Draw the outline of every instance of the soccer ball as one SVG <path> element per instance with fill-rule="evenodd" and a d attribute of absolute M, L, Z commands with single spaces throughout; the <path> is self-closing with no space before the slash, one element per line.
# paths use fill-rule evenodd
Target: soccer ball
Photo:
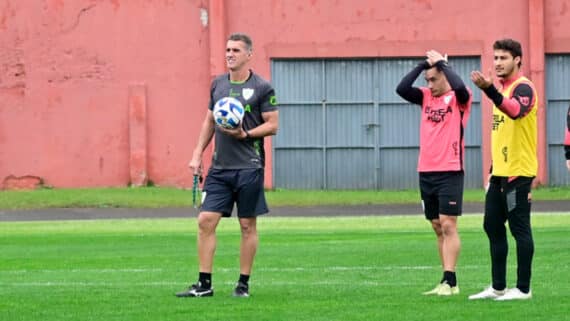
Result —
<path fill-rule="evenodd" d="M 213 110 L 213 114 L 215 122 L 218 126 L 229 129 L 234 129 L 238 127 L 243 119 L 245 110 L 243 106 L 240 101 L 235 98 L 231 97 L 224 97 L 217 101 L 214 106 Z"/>

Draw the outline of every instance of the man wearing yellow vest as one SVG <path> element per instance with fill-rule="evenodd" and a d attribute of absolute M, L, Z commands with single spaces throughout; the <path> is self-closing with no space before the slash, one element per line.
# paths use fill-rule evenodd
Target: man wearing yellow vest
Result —
<path fill-rule="evenodd" d="M 530 219 L 531 203 L 531 183 L 537 172 L 538 163 L 536 154 L 537 138 L 537 121 L 538 97 L 533 83 L 521 74 L 522 49 L 520 43 L 511 39 L 501 39 L 493 44 L 495 73 L 501 85 L 499 89 L 494 86 L 491 71 L 487 77 L 479 71 L 472 71 L 471 79 L 493 102 L 492 145 L 492 165 L 490 179 L 485 201 L 484 229 L 489 239 L 492 265 L 492 284 L 482 292 L 469 296 L 469 299 L 492 299 L 500 301 L 530 299 L 532 295 L 530 285 L 532 261 L 534 250 Z M 508 221 L 511 233 L 516 240 L 517 256 L 517 283 L 515 288 L 507 289 L 506 278 L 506 268 L 508 249 L 505 221 Z"/>

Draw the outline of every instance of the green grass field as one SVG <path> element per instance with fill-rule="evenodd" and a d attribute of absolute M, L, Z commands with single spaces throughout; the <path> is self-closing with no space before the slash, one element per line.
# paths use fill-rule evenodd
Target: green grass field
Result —
<path fill-rule="evenodd" d="M 238 273 L 239 228 L 236 219 L 224 219 L 218 229 L 218 246 L 213 279 L 216 295 L 211 298 L 176 298 L 173 294 L 197 279 L 197 262 L 195 245 L 196 223 L 194 219 L 120 220 L 28 222 L 0 222 L 0 321 L 29 320 L 53 321 L 77 320 L 154 320 L 426 320 L 568 320 L 568 301 L 570 286 L 567 276 L 570 264 L 570 213 L 559 214 L 533 214 L 533 224 L 536 249 L 532 284 L 534 299 L 524 302 L 467 301 L 467 296 L 488 285 L 490 276 L 487 240 L 482 229 L 482 215 L 465 215 L 460 220 L 462 252 L 458 268 L 458 279 L 462 294 L 452 297 L 426 297 L 419 294 L 434 286 L 440 277 L 434 237 L 428 224 L 421 216 L 326 218 L 286 218 L 264 217 L 259 220 L 260 245 L 250 285 L 252 296 L 247 299 L 230 297 Z M 511 237 L 508 275 L 509 285 L 513 287 L 515 254 Z"/>
<path fill-rule="evenodd" d="M 30 191 L 0 191 L 0 209 L 73 208 L 106 208 L 110 207 L 133 208 L 192 207 L 192 194 L 190 190 L 161 187 L 143 187 L 141 188 L 103 188 L 81 189 L 42 189 Z M 368 205 L 406 203 L 419 203 L 420 197 L 418 189 L 404 190 L 279 190 L 266 191 L 267 202 L 273 207 L 282 206 L 354 205 Z M 540 187 L 533 190 L 533 200 L 570 200 L 570 187 Z M 464 202 L 482 202 L 485 196 L 483 189 L 466 189 L 464 195 Z"/>

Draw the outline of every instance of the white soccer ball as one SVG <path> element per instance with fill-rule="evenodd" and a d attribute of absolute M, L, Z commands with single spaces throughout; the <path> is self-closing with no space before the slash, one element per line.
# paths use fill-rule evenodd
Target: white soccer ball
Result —
<path fill-rule="evenodd" d="M 239 100 L 235 98 L 231 97 L 224 97 L 217 101 L 214 106 L 213 113 L 215 123 L 219 126 L 229 129 L 234 129 L 238 127 L 243 119 L 245 111 L 243 106 Z"/>

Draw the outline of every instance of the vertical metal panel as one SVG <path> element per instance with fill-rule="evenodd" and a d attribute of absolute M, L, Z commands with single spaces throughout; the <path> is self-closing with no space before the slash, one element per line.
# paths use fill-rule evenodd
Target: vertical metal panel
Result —
<path fill-rule="evenodd" d="M 546 96 L 547 100 L 568 100 L 570 95 L 568 87 L 570 83 L 570 57 L 569 53 L 564 55 L 547 55 L 546 60 Z"/>
<path fill-rule="evenodd" d="M 401 103 L 403 101 L 395 91 L 397 86 L 403 77 L 413 69 L 422 60 L 418 58 L 416 59 L 380 59 L 378 62 L 378 68 L 377 72 L 379 85 L 379 103 Z M 415 87 L 425 86 L 425 81 L 423 75 L 420 75 L 417 79 L 414 84 Z"/>
<path fill-rule="evenodd" d="M 325 60 L 326 116 L 325 136 L 327 141 L 326 158 L 326 171 L 327 189 L 375 189 L 374 173 L 375 169 L 374 158 L 375 139 L 374 135 L 375 127 L 375 116 L 372 102 L 374 94 L 373 70 L 374 60 Z"/>
<path fill-rule="evenodd" d="M 483 170 L 482 155 L 482 151 L 480 146 L 465 146 L 465 155 L 464 159 L 465 163 L 465 167 L 464 188 L 483 188 L 481 174 Z"/>
<path fill-rule="evenodd" d="M 274 87 L 279 89 L 277 93 L 278 97 L 282 97 L 279 101 L 288 102 L 319 102 L 324 98 L 324 94 L 322 86 L 322 77 L 320 60 L 307 60 L 307 61 L 293 60 L 289 61 L 284 61 L 272 62 L 272 82 Z"/>
<path fill-rule="evenodd" d="M 322 166 L 323 162 L 322 153 L 319 149 L 276 149 L 274 156 L 275 161 L 274 174 L 279 183 L 276 187 L 290 189 L 322 189 L 324 185 L 324 180 Z"/>
<path fill-rule="evenodd" d="M 374 168 L 374 148 L 369 148 L 365 149 L 357 148 L 344 149 L 338 148 L 332 148 L 327 150 L 327 183 L 329 189 L 375 189 L 375 184 L 374 177 L 371 170 Z"/>
<path fill-rule="evenodd" d="M 319 60 L 272 61 L 272 80 L 280 105 L 280 131 L 273 139 L 274 155 L 274 178 L 275 186 L 279 188 L 302 189 L 321 189 L 325 186 L 324 181 L 323 154 L 321 149 L 324 144 L 322 129 L 324 125 L 321 105 L 324 95 L 322 64 Z"/>
<path fill-rule="evenodd" d="M 570 176 L 567 169 L 565 162 L 565 155 L 563 146 L 550 146 L 548 150 L 549 155 L 548 165 L 549 163 L 549 177 L 551 186 L 570 186 Z"/>
<path fill-rule="evenodd" d="M 374 148 L 374 135 L 375 121 L 374 109 L 371 103 L 367 104 L 360 104 L 354 103 L 352 104 L 327 104 L 326 123 L 326 138 L 328 147 L 365 147 Z"/>
<path fill-rule="evenodd" d="M 418 187 L 417 161 L 419 153 L 419 148 L 415 147 L 409 148 L 387 149 L 380 149 L 380 189 L 417 189 Z"/>
<path fill-rule="evenodd" d="M 375 188 L 374 173 L 375 168 L 374 159 L 375 142 L 374 137 L 375 130 L 374 121 L 374 109 L 372 104 L 328 104 L 326 110 L 326 137 L 327 141 L 326 160 L 326 172 L 327 188 L 334 189 L 359 189 L 366 188 L 371 189 Z"/>
<path fill-rule="evenodd" d="M 556 186 L 565 185 L 570 185 L 570 176 L 566 168 L 563 144 L 565 131 L 566 119 L 566 115 L 570 101 L 570 92 L 569 88 L 570 80 L 570 55 L 548 55 L 546 58 L 546 97 L 547 104 L 546 108 L 546 118 L 547 125 L 546 132 L 548 148 L 548 153 L 547 157 L 548 161 L 549 179 L 550 185 Z"/>
<path fill-rule="evenodd" d="M 374 60 L 327 60 L 325 63 L 326 77 L 325 81 L 326 87 L 326 98 L 328 102 L 348 102 L 371 101 L 374 94 L 373 90 L 374 68 Z"/>
<path fill-rule="evenodd" d="M 379 86 L 379 120 L 380 126 L 378 135 L 380 163 L 379 187 L 383 189 L 409 189 L 418 187 L 417 178 L 417 166 L 419 139 L 420 107 L 408 103 L 398 96 L 395 90 L 401 79 L 419 63 L 422 59 L 382 59 L 378 61 L 377 70 Z M 419 76 L 414 85 L 421 86 L 423 77 Z"/>
<path fill-rule="evenodd" d="M 379 134 L 380 148 L 395 148 L 400 147 L 404 148 L 411 147 L 419 147 L 419 132 L 421 109 L 418 105 L 409 104 L 402 101 L 401 103 L 381 104 L 379 109 L 380 119 L 379 118 L 380 126 Z"/>
<path fill-rule="evenodd" d="M 323 138 L 320 130 L 324 124 L 324 120 L 321 116 L 321 104 L 289 104 L 280 102 L 279 107 L 279 116 L 281 125 L 278 134 L 273 138 L 273 142 L 276 147 L 318 147 L 324 144 Z"/>
<path fill-rule="evenodd" d="M 547 140 L 550 145 L 562 145 L 564 141 L 565 130 L 566 124 L 566 115 L 568 108 L 568 103 L 570 100 L 563 101 L 551 100 L 548 102 L 547 113 L 547 125 L 546 132 Z"/>

